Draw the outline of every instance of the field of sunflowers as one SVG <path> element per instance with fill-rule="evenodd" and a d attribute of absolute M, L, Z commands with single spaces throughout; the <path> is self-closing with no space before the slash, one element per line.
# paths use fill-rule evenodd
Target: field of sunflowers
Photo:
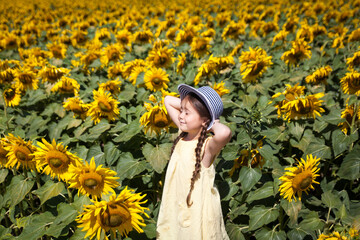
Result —
<path fill-rule="evenodd" d="M 223 215 L 229 237 L 233 240 L 256 239 L 278 240 L 317 239 L 360 240 L 360 144 L 359 140 L 360 114 L 360 0 L 324 0 L 302 1 L 268 0 L 240 1 L 233 0 L 159 1 L 127 0 L 121 1 L 15 0 L 0 2 L 0 195 L 0 239 L 71 239 L 155 239 L 157 219 L 166 169 L 173 140 L 178 134 L 163 105 L 164 95 L 177 95 L 177 84 L 185 83 L 195 87 L 210 86 L 222 96 L 224 112 L 220 120 L 231 128 L 233 136 L 216 160 L 216 184 L 220 192 Z"/>

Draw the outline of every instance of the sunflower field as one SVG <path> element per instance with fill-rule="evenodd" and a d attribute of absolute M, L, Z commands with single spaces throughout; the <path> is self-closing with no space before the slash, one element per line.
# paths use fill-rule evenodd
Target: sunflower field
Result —
<path fill-rule="evenodd" d="M 53 239 L 156 239 L 156 224 L 170 151 L 178 132 L 168 115 L 163 102 L 165 95 L 178 96 L 177 87 L 181 82 L 195 87 L 210 86 L 218 92 L 224 102 L 224 113 L 219 120 L 232 130 L 232 138 L 216 159 L 216 185 L 219 189 L 226 230 L 231 240 L 264 239 L 268 240 L 325 239 L 360 240 L 360 146 L 359 142 L 360 108 L 360 0 L 314 0 L 310 1 L 262 0 L 247 1 L 233 0 L 160 1 L 126 0 L 122 1 L 14 0 L 0 2 L 0 208 L 0 239 L 48 240 Z"/>

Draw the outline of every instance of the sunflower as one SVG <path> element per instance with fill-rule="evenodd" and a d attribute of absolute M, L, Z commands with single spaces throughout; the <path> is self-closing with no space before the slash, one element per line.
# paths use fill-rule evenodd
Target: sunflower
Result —
<path fill-rule="evenodd" d="M 241 57 L 240 55 L 239 60 L 241 63 L 241 68 L 240 66 L 241 75 L 243 76 L 242 80 L 244 83 L 255 82 L 258 78 L 262 76 L 263 74 L 267 69 L 267 68 L 273 64 L 271 60 L 272 58 L 271 56 L 267 56 L 267 53 L 262 49 L 257 47 L 254 49 L 250 47 L 250 51 L 248 52 L 242 52 Z"/>
<path fill-rule="evenodd" d="M 115 37 L 116 37 L 118 43 L 125 47 L 125 46 L 129 46 L 129 47 L 131 46 L 132 38 L 132 33 L 126 29 L 124 29 L 118 32 L 117 33 Z"/>
<path fill-rule="evenodd" d="M 18 43 L 18 36 L 14 33 L 11 32 L 11 33 L 4 34 L 6 35 L 1 39 L 0 43 L 0 47 L 10 50 L 11 49 L 16 49 L 18 46 L 17 41 Z"/>
<path fill-rule="evenodd" d="M 107 231 L 112 231 L 115 235 L 117 230 L 121 236 L 127 236 L 129 232 L 134 229 L 141 234 L 144 231 L 140 227 L 145 227 L 144 218 L 140 215 L 144 214 L 147 218 L 150 216 L 144 211 L 149 209 L 141 205 L 148 201 L 143 199 L 147 194 L 134 193 L 134 190 L 128 190 L 126 186 L 117 197 L 116 194 L 111 195 L 109 201 L 99 201 L 90 200 L 93 204 L 84 206 L 84 212 L 77 217 L 76 222 L 79 223 L 78 227 L 83 229 L 81 231 L 87 231 L 85 238 L 90 237 L 90 239 L 97 238 L 97 240 L 101 240 L 101 235 L 106 235 Z M 108 240 L 107 235 L 104 239 Z"/>
<path fill-rule="evenodd" d="M 108 65 L 110 61 L 116 62 L 120 60 L 124 57 L 125 53 L 123 50 L 123 47 L 119 44 L 110 44 L 103 48 L 101 54 L 102 55 L 100 59 L 102 64 L 103 64 L 106 66 Z"/>
<path fill-rule="evenodd" d="M 264 164 L 265 164 L 265 160 L 258 150 L 256 149 L 258 148 L 262 148 L 263 144 L 263 139 L 262 139 L 257 142 L 256 147 L 256 148 L 251 149 L 251 151 L 247 150 L 249 149 L 244 149 L 240 151 L 240 156 L 234 160 L 234 164 L 232 168 L 229 172 L 230 177 L 234 174 L 235 170 L 241 167 L 242 166 L 249 166 L 250 163 L 251 168 L 254 168 L 259 166 L 261 169 Z M 250 162 L 249 164 L 249 160 L 251 160 Z"/>
<path fill-rule="evenodd" d="M 134 42 L 138 44 L 142 44 L 151 43 L 151 42 L 153 38 L 154 37 L 152 32 L 148 29 L 144 29 L 141 31 L 135 32 L 134 35 Z"/>
<path fill-rule="evenodd" d="M 288 36 L 289 32 L 283 29 L 279 31 L 274 37 L 272 42 L 272 46 L 276 43 L 274 42 L 281 41 L 283 43 L 287 42 L 286 41 L 286 37 Z"/>
<path fill-rule="evenodd" d="M 313 34 L 314 37 L 316 37 L 320 35 L 325 35 L 327 34 L 327 30 L 325 26 L 321 26 L 317 23 L 311 26 L 311 30 Z"/>
<path fill-rule="evenodd" d="M 149 67 L 141 66 L 135 66 L 132 70 L 130 75 L 128 79 L 133 85 L 136 85 L 137 79 L 140 74 L 143 73 L 145 74 L 147 72 L 148 68 Z"/>
<path fill-rule="evenodd" d="M 3 95 L 6 106 L 14 107 L 19 105 L 21 100 L 21 91 L 14 85 L 9 88 L 5 90 L 4 89 Z"/>
<path fill-rule="evenodd" d="M 120 63 L 121 62 L 116 62 L 116 63 L 108 68 L 108 78 L 110 79 L 114 79 L 120 76 L 122 76 L 124 69 L 124 64 Z"/>
<path fill-rule="evenodd" d="M 174 57 L 173 57 L 175 50 L 173 49 L 169 49 L 165 46 L 166 47 L 159 46 L 161 47 L 155 47 L 150 51 L 146 60 L 147 61 L 153 66 L 157 68 L 169 68 L 172 64 L 174 61 Z"/>
<path fill-rule="evenodd" d="M 145 134 L 149 132 L 150 130 L 150 133 L 154 132 L 158 135 L 160 135 L 163 128 L 166 132 L 170 128 L 168 127 L 173 126 L 171 118 L 170 118 L 164 105 L 160 103 L 153 106 L 149 103 L 145 103 L 144 105 L 147 110 L 147 112 L 143 114 L 141 118 L 140 119 L 140 123 L 143 127 L 144 125 L 144 130 Z"/>
<path fill-rule="evenodd" d="M 298 160 L 298 166 L 285 168 L 285 172 L 283 176 L 279 178 L 281 182 L 279 187 L 280 195 L 282 196 L 290 202 L 294 199 L 295 201 L 297 200 L 295 195 L 296 193 L 300 201 L 301 200 L 302 192 L 308 193 L 309 189 L 314 189 L 313 184 L 318 184 L 320 183 L 315 181 L 318 176 L 317 172 L 321 169 L 318 168 L 320 158 L 314 157 L 311 154 L 306 156 L 306 162 L 304 159 Z"/>
<path fill-rule="evenodd" d="M 6 139 L 9 143 L 3 148 L 8 152 L 7 155 L 8 161 L 5 167 L 12 168 L 16 165 L 17 170 L 20 166 L 21 166 L 26 169 L 36 170 L 37 166 L 36 165 L 36 160 L 35 162 L 34 157 L 32 154 L 36 151 L 36 147 L 32 145 L 31 141 L 26 142 L 26 141 L 19 137 L 15 137 L 13 134 L 9 133 Z"/>
<path fill-rule="evenodd" d="M 80 60 L 81 64 L 83 64 L 85 69 L 88 69 L 89 65 L 93 63 L 96 60 L 101 58 L 101 54 L 100 50 L 96 49 L 89 49 L 86 53 L 81 56 Z"/>
<path fill-rule="evenodd" d="M 342 236 L 339 232 L 335 231 L 329 234 L 320 234 L 319 238 L 316 240 L 347 240 L 349 239 L 345 236 Z"/>
<path fill-rule="evenodd" d="M 58 42 L 52 42 L 54 43 L 49 43 L 45 46 L 49 49 L 50 53 L 50 57 L 52 58 L 63 59 L 66 57 L 67 47 L 64 43 Z"/>
<path fill-rule="evenodd" d="M 51 143 L 47 142 L 43 137 L 42 142 L 37 142 L 38 146 L 39 146 L 33 154 L 34 158 L 37 163 L 38 170 L 45 174 L 49 175 L 53 178 L 57 177 L 60 180 L 64 181 L 68 181 L 70 177 L 69 168 L 71 165 L 76 166 L 81 165 L 82 163 L 81 159 L 67 150 L 67 146 L 63 146 L 61 142 L 57 144 L 54 138 Z"/>
<path fill-rule="evenodd" d="M 61 94 L 69 95 L 73 95 L 77 96 L 79 91 L 80 87 L 79 83 L 74 79 L 68 77 L 62 76 L 61 78 L 51 89 L 52 92 L 58 92 Z"/>
<path fill-rule="evenodd" d="M 89 163 L 85 161 L 85 165 L 73 166 L 73 165 L 69 167 L 69 173 L 72 175 L 68 182 L 70 188 L 78 188 L 78 195 L 83 194 L 89 196 L 90 194 L 93 199 L 98 200 L 98 198 L 101 198 L 102 194 L 107 194 L 110 192 L 115 193 L 114 189 L 120 185 L 116 180 L 120 178 L 114 177 L 117 173 L 107 168 L 103 168 L 102 165 L 96 166 L 93 156 Z"/>
<path fill-rule="evenodd" d="M 128 78 L 132 72 L 134 68 L 138 66 L 143 67 L 147 67 L 148 65 L 148 63 L 142 59 L 136 59 L 132 61 L 130 61 L 125 63 L 125 65 L 123 69 L 123 73 L 122 75 L 124 79 Z"/>
<path fill-rule="evenodd" d="M 71 36 L 70 39 L 73 46 L 76 47 L 76 48 L 84 45 L 88 39 L 87 36 L 87 32 L 83 30 L 79 29 L 73 31 Z"/>
<path fill-rule="evenodd" d="M 241 42 L 239 43 L 234 47 L 229 55 L 229 56 L 233 56 L 233 57 L 238 55 L 241 51 L 242 47 L 244 46 L 244 42 Z"/>
<path fill-rule="evenodd" d="M 110 80 L 104 83 L 101 83 L 99 86 L 99 90 L 100 88 L 103 89 L 105 91 L 109 91 L 112 95 L 116 97 L 120 92 L 120 88 L 122 83 L 121 82 L 121 81 L 117 79 L 115 80 Z"/>
<path fill-rule="evenodd" d="M 291 42 L 292 46 L 291 50 L 287 51 L 281 56 L 281 60 L 282 60 L 289 66 L 293 66 L 291 65 L 297 66 L 301 60 L 308 58 L 311 58 L 311 48 L 308 44 L 304 39 L 298 39 L 296 40 Z"/>
<path fill-rule="evenodd" d="M 61 77 L 69 73 L 70 71 L 69 69 L 63 68 L 58 68 L 54 66 L 45 66 L 44 68 L 39 71 L 39 75 L 42 79 L 42 80 L 47 82 L 54 83 L 58 81 Z"/>
<path fill-rule="evenodd" d="M 94 38 L 99 40 L 101 41 L 106 39 L 110 39 L 110 32 L 108 28 L 99 28 L 101 29 L 97 29 L 95 33 L 95 37 Z"/>
<path fill-rule="evenodd" d="M 304 39 L 307 43 L 311 43 L 313 41 L 314 37 L 311 26 L 310 27 L 307 23 L 303 23 L 300 29 L 297 31 L 296 35 L 296 39 Z"/>
<path fill-rule="evenodd" d="M 356 112 L 355 105 L 353 104 L 349 105 L 347 103 L 345 108 L 341 113 L 341 119 L 342 117 L 345 121 L 342 122 L 338 124 L 338 125 L 345 134 L 347 134 L 349 129 L 352 124 L 359 125 L 360 121 L 360 109 L 357 109 L 357 114 Z"/>
<path fill-rule="evenodd" d="M 177 68 L 176 72 L 180 74 L 182 74 L 182 70 L 184 69 L 186 61 L 186 54 L 184 53 L 180 53 L 180 55 L 178 55 L 178 59 Z"/>
<path fill-rule="evenodd" d="M 115 118 L 119 113 L 118 104 L 120 103 L 112 97 L 110 92 L 107 92 L 102 89 L 97 90 L 99 91 L 93 90 L 94 100 L 89 106 L 88 114 L 94 122 L 94 124 L 95 124 L 99 123 L 102 118 L 107 117 L 108 121 L 112 121 L 116 119 Z"/>
<path fill-rule="evenodd" d="M 355 52 L 353 56 L 349 58 L 346 59 L 346 63 L 348 66 L 348 68 L 350 71 L 354 69 L 355 68 L 356 68 L 360 67 L 360 51 L 356 52 Z"/>
<path fill-rule="evenodd" d="M 246 24 L 243 22 L 237 22 L 231 21 L 224 29 L 222 33 L 222 37 L 225 42 L 228 39 L 226 38 L 236 39 L 241 35 L 245 34 L 245 32 Z"/>
<path fill-rule="evenodd" d="M 210 43 L 211 38 L 201 37 L 194 37 L 191 43 L 191 54 L 196 58 L 200 58 L 204 56 L 204 55 L 208 55 L 210 53 L 209 50 L 211 46 Z"/>
<path fill-rule="evenodd" d="M 341 87 L 344 93 L 349 94 L 354 94 L 359 97 L 360 93 L 360 73 L 354 70 L 353 71 L 346 73 L 345 77 L 341 78 L 340 83 L 341 83 Z"/>
<path fill-rule="evenodd" d="M 89 106 L 82 101 L 77 95 L 76 97 L 68 98 L 63 102 L 63 106 L 65 110 L 70 111 L 71 111 L 74 113 L 74 117 L 78 117 L 84 120 L 87 116 L 87 113 Z"/>
<path fill-rule="evenodd" d="M 15 70 L 11 68 L 7 68 L 7 69 L 0 71 L 0 85 L 1 83 L 4 84 L 11 84 L 15 78 Z"/>
<path fill-rule="evenodd" d="M 176 36 L 175 41 L 179 44 L 177 45 L 182 45 L 186 43 L 190 45 L 191 45 L 192 42 L 194 37 L 197 35 L 197 30 L 198 30 L 196 26 L 192 25 L 186 25 L 184 28 L 179 30 Z"/>
<path fill-rule="evenodd" d="M 268 21 L 270 22 L 265 22 L 265 23 L 261 25 L 261 29 L 260 29 L 262 33 L 263 37 L 264 37 L 271 33 L 272 32 L 277 32 L 279 30 L 279 26 L 278 26 L 277 22 L 273 21 Z"/>
<path fill-rule="evenodd" d="M 276 99 L 278 97 L 282 95 L 286 98 L 276 103 L 275 106 L 277 109 L 278 117 L 281 117 L 285 112 L 282 107 L 287 103 L 287 102 L 292 101 L 303 95 L 304 95 L 304 91 L 305 87 L 303 86 L 299 86 L 298 87 L 299 83 L 297 83 L 292 87 L 291 85 L 287 84 L 286 83 L 286 87 L 285 91 L 276 93 L 272 97 L 272 99 Z M 269 102 L 272 103 L 272 102 L 273 101 Z"/>
<path fill-rule="evenodd" d="M 14 74 L 15 78 L 14 78 L 17 88 L 21 91 L 25 91 L 31 89 L 36 90 L 38 87 L 38 80 L 36 74 L 31 68 L 25 66 L 18 69 L 15 69 L 15 73 Z"/>
<path fill-rule="evenodd" d="M 226 94 L 230 93 L 230 90 L 226 88 L 225 88 L 224 84 L 226 84 L 222 81 L 219 83 L 214 83 L 214 85 L 212 87 L 219 95 L 221 97 Z"/>
<path fill-rule="evenodd" d="M 352 42 L 359 41 L 360 39 L 360 28 L 359 28 L 355 30 L 350 33 L 348 37 L 348 42 Z"/>
<path fill-rule="evenodd" d="M 310 75 L 308 75 L 305 79 L 306 82 L 309 83 L 314 84 L 318 84 L 322 83 L 327 84 L 327 79 L 328 79 L 331 72 L 332 72 L 332 68 L 328 65 L 327 66 L 319 68 L 314 72 Z"/>
<path fill-rule="evenodd" d="M 320 112 L 321 113 L 326 111 L 321 107 L 321 102 L 322 104 L 323 100 L 318 100 L 324 96 L 324 93 L 317 93 L 317 94 L 305 96 L 301 96 L 297 98 L 294 100 L 288 102 L 282 106 L 282 110 L 286 113 L 284 119 L 289 121 L 293 119 L 306 118 L 316 118 L 316 116 L 321 116 Z"/>
<path fill-rule="evenodd" d="M 339 36 L 339 35 L 334 38 L 334 39 L 331 47 L 334 48 L 336 48 L 336 52 L 338 55 L 339 49 L 345 48 L 344 43 L 343 44 L 345 37 L 346 36 Z"/>
<path fill-rule="evenodd" d="M 159 68 L 153 68 L 155 67 L 151 68 L 146 72 L 144 78 L 145 87 L 151 91 L 157 91 L 168 88 L 167 84 L 170 80 L 169 81 L 168 74 L 163 69 Z"/>
<path fill-rule="evenodd" d="M 180 30 L 179 29 L 178 27 L 172 27 L 168 29 L 165 35 L 167 39 L 174 41 L 175 41 L 176 36 L 176 32 Z"/>
<path fill-rule="evenodd" d="M 1 167 L 5 167 L 7 165 L 8 161 L 8 160 L 7 156 L 8 152 L 5 148 L 7 145 L 8 147 L 9 141 L 5 138 L 1 138 L 0 141 L 0 165 Z"/>

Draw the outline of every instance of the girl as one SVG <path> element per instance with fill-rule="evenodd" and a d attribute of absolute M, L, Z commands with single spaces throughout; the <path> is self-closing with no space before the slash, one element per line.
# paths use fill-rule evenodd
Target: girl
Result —
<path fill-rule="evenodd" d="M 214 160 L 220 151 L 231 138 L 231 132 L 229 128 L 219 122 L 219 118 L 223 110 L 223 105 L 220 96 L 212 88 L 207 86 L 197 89 L 181 83 L 178 87 L 180 99 L 172 96 L 165 96 L 165 105 L 170 117 L 180 130 L 180 135 L 175 139 L 171 154 L 171 158 L 167 169 L 161 204 L 157 224 L 157 240 L 208 240 L 212 239 L 217 240 L 229 239 L 225 229 L 224 224 L 219 194 L 217 189 L 214 185 L 215 169 L 213 164 Z M 208 137 L 208 132 L 213 132 L 212 136 Z"/>

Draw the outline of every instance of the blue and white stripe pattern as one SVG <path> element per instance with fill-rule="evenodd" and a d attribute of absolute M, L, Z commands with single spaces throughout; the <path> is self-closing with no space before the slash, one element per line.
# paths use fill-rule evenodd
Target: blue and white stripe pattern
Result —
<path fill-rule="evenodd" d="M 181 101 L 187 94 L 191 92 L 194 93 L 202 99 L 206 105 L 210 113 L 211 117 L 211 121 L 209 125 L 208 130 L 211 129 L 211 128 L 214 123 L 214 121 L 220 117 L 223 111 L 223 104 L 221 98 L 217 92 L 215 90 L 208 86 L 201 87 L 197 89 L 185 84 L 179 84 L 178 89 L 180 96 Z"/>

